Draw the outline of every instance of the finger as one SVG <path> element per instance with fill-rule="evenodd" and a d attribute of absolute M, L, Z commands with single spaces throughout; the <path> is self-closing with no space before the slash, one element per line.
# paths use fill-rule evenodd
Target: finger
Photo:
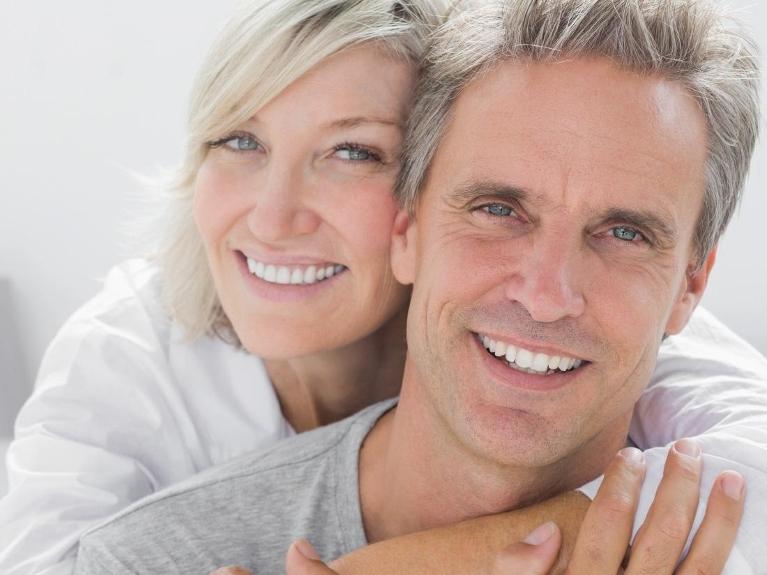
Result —
<path fill-rule="evenodd" d="M 609 466 L 599 490 L 588 510 L 580 529 L 569 565 L 569 572 L 574 574 L 603 573 L 617 573 L 625 554 L 631 536 L 634 517 L 645 470 L 644 456 L 639 450 L 632 448 L 625 448 L 618 453 Z"/>
<path fill-rule="evenodd" d="M 286 575 L 338 575 L 337 572 L 331 569 L 324 564 L 317 553 L 308 541 L 303 538 L 294 542 L 289 549 L 286 558 Z"/>
<path fill-rule="evenodd" d="M 701 467 L 700 450 L 693 440 L 684 439 L 676 442 L 669 452 L 664 469 L 664 474 L 647 517 L 635 540 L 626 573 L 630 575 L 650 573 L 659 575 L 672 573 L 679 560 L 692 526 L 698 504 Z"/>
<path fill-rule="evenodd" d="M 492 575 L 515 575 L 524 573 L 526 575 L 544 575 L 548 574 L 555 562 L 562 540 L 561 533 L 558 527 L 550 521 L 538 527 L 526 537 L 524 541 L 510 545 L 499 552 L 493 566 Z"/>
<path fill-rule="evenodd" d="M 741 475 L 733 471 L 726 471 L 717 478 L 712 488 L 703 521 L 694 539 L 687 557 L 678 570 L 679 575 L 721 574 L 734 543 L 744 508 L 745 494 L 745 482 Z"/>
<path fill-rule="evenodd" d="M 218 569 L 211 573 L 211 575 L 253 575 L 250 571 L 244 568 L 237 566 L 227 566 Z"/>

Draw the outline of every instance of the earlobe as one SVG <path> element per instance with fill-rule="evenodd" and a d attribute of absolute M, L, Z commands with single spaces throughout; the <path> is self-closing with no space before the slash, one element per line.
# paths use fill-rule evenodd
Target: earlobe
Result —
<path fill-rule="evenodd" d="M 391 263 L 394 275 L 397 281 L 405 285 L 413 284 L 415 272 L 416 253 L 415 248 L 416 225 L 415 218 L 405 209 L 401 209 L 396 216 L 392 230 L 391 259 Z"/>
<path fill-rule="evenodd" d="M 708 255 L 702 265 L 690 268 L 687 273 L 682 292 L 673 308 L 667 324 L 665 333 L 669 335 L 678 333 L 684 328 L 696 307 L 702 298 L 708 281 L 709 275 L 716 259 L 717 248 L 715 247 Z"/>

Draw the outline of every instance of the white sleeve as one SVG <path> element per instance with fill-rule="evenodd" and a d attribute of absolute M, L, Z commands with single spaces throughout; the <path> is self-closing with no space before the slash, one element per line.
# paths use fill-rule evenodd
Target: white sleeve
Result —
<path fill-rule="evenodd" d="M 9 492 L 0 502 L 0 572 L 4 575 L 69 575 L 73 572 L 77 541 L 81 533 L 136 500 L 152 492 L 162 483 L 168 483 L 191 474 L 195 469 L 184 459 L 189 454 L 168 405 L 169 394 L 162 350 L 145 318 L 132 316 L 133 325 L 114 325 L 88 314 L 77 315 L 63 327 L 46 352 L 33 395 L 22 409 L 16 423 L 16 435 L 7 453 Z M 178 477 L 164 476 L 176 472 Z"/>
<path fill-rule="evenodd" d="M 767 518 L 761 506 L 767 503 L 767 359 L 727 328 L 708 312 L 699 308 L 683 332 L 670 338 L 662 345 L 652 381 L 636 405 L 629 435 L 637 446 L 645 451 L 647 470 L 634 527 L 635 534 L 646 516 L 661 478 L 669 444 L 682 437 L 694 437 L 703 451 L 703 472 L 700 503 L 694 529 L 700 524 L 709 492 L 716 476 L 724 470 L 736 470 L 745 477 L 747 492 L 745 510 L 734 549 L 727 564 L 726 575 L 742 575 L 767 573 Z M 601 482 L 601 477 L 580 490 L 593 499 Z"/>

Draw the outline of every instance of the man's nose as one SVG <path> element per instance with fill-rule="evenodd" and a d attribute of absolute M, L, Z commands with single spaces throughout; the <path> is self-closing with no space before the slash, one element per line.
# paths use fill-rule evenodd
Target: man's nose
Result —
<path fill-rule="evenodd" d="M 576 240 L 568 240 L 559 234 L 553 233 L 547 236 L 543 234 L 538 235 L 529 246 L 529 252 L 520 254 L 519 265 L 507 283 L 506 296 L 524 306 L 534 321 L 543 322 L 553 322 L 570 317 L 578 317 L 584 312 L 585 304 L 582 282 L 583 272 Z"/>
<path fill-rule="evenodd" d="M 247 217 L 248 227 L 255 237 L 262 241 L 273 242 L 313 233 L 321 223 L 321 218 L 312 207 L 312 187 L 307 174 L 303 174 L 300 169 L 275 165 L 268 169 L 267 177 L 259 182 L 258 186 L 252 190 L 254 203 Z"/>

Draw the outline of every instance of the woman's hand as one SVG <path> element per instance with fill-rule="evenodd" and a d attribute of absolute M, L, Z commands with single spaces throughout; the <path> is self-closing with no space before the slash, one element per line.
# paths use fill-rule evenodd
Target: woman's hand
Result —
<path fill-rule="evenodd" d="M 685 560 L 675 569 L 691 529 L 698 503 L 701 466 L 699 449 L 692 441 L 681 440 L 670 450 L 662 480 L 647 518 L 639 532 L 629 554 L 627 550 L 644 470 L 638 451 L 626 449 L 618 454 L 605 475 L 605 479 L 582 524 L 567 571 L 568 575 L 584 575 L 596 573 L 641 573 L 689 575 L 721 573 L 734 543 L 744 504 L 744 486 L 742 477 L 733 471 L 724 472 L 714 481 L 705 516 Z M 535 530 L 525 541 L 511 545 L 498 554 L 493 575 L 510 575 L 516 573 L 531 575 L 547 575 L 556 561 L 561 539 L 558 528 L 552 523 L 547 523 Z"/>

